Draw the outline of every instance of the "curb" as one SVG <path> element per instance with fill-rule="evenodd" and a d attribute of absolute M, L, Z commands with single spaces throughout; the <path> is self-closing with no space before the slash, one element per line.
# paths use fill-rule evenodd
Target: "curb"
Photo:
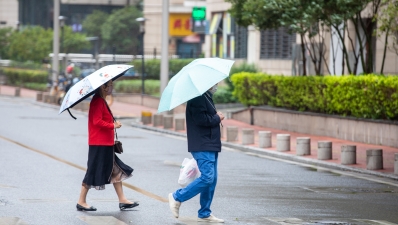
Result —
<path fill-rule="evenodd" d="M 362 169 L 355 168 L 347 166 L 308 158 L 272 151 L 266 150 L 266 149 L 248 146 L 222 141 L 222 146 L 231 148 L 239 150 L 243 152 L 248 152 L 272 157 L 290 161 L 307 164 L 314 166 L 319 166 L 324 168 L 337 170 L 349 172 L 353 172 L 363 174 L 375 176 L 386 178 L 398 181 L 398 175 L 382 173 L 380 172 Z M 161 128 L 153 127 L 145 125 L 135 123 L 131 123 L 131 126 L 136 128 L 153 131 L 165 134 L 172 135 L 180 137 L 185 137 L 188 135 L 170 130 L 166 130 Z"/>

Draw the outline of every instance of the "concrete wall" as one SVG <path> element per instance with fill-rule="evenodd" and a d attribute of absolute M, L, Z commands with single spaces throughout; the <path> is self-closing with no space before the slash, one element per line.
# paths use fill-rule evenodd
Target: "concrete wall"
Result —
<path fill-rule="evenodd" d="M 392 147 L 398 147 L 398 123 L 393 123 L 386 121 L 374 121 L 362 119 L 348 118 L 337 116 L 333 116 L 314 113 L 302 112 L 298 112 L 287 110 L 255 107 L 253 110 L 253 124 L 255 125 L 294 132 L 323 136 L 327 136 L 346 140 L 371 144 L 391 146 Z M 231 114 L 232 118 L 246 123 L 250 122 L 250 114 L 249 109 Z"/>
<path fill-rule="evenodd" d="M 231 118 L 242 122 L 250 124 L 250 118 L 251 120 L 250 116 L 251 118 L 250 113 L 250 112 L 247 108 L 247 110 L 243 110 L 236 112 L 231 113 Z"/>

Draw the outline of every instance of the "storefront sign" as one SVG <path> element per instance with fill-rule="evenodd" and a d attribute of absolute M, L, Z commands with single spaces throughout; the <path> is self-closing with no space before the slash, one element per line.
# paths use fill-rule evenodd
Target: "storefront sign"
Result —
<path fill-rule="evenodd" d="M 171 13 L 169 17 L 169 35 L 172 36 L 187 36 L 193 34 L 193 33 L 191 30 L 191 14 L 173 14 Z"/>

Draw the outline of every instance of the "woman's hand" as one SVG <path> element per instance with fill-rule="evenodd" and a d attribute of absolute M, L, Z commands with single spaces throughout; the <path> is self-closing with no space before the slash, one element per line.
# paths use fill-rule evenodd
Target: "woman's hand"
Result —
<path fill-rule="evenodd" d="M 222 112 L 217 112 L 217 114 L 220 118 L 220 120 L 223 120 L 225 118 Z"/>
<path fill-rule="evenodd" d="M 123 125 L 119 122 L 121 121 L 115 121 L 114 126 L 115 129 L 119 128 Z"/>

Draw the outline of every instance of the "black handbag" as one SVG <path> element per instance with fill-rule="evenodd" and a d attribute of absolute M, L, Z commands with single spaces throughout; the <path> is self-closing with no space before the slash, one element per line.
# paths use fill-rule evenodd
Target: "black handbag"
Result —
<path fill-rule="evenodd" d="M 123 150 L 122 143 L 118 140 L 117 131 L 116 133 L 116 128 L 114 129 L 115 131 L 116 138 L 113 148 L 114 148 L 114 152 L 120 154 L 124 153 L 123 152 Z M 109 112 L 112 116 L 114 122 L 116 121 L 106 101 L 104 100 L 106 105 Z"/>
<path fill-rule="evenodd" d="M 120 154 L 124 153 L 123 152 L 123 150 L 122 143 L 119 141 L 118 140 L 116 129 L 115 128 L 116 140 L 114 146 L 114 152 Z"/>

